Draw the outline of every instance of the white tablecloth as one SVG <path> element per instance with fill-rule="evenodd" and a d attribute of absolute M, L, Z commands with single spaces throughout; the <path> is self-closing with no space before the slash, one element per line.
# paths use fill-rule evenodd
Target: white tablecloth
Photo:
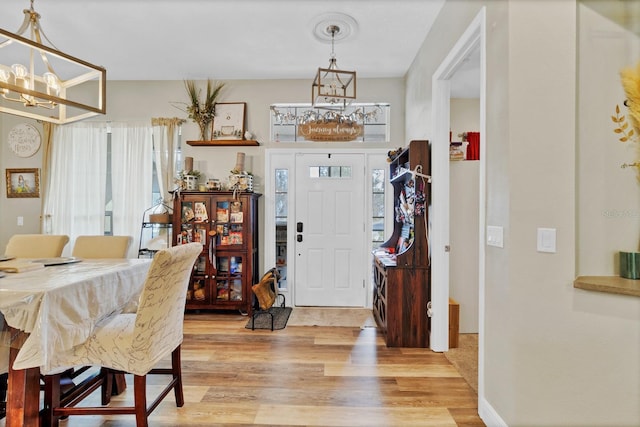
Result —
<path fill-rule="evenodd" d="M 56 363 L 56 352 L 60 353 L 86 341 L 97 324 L 112 315 L 125 311 L 134 311 L 150 265 L 151 259 L 104 259 L 100 260 L 87 260 L 77 263 L 47 267 L 43 269 L 20 273 L 12 273 L 0 279 L 0 310 L 8 326 L 30 333 L 13 364 L 14 369 L 40 367 L 42 374 L 54 373 L 59 367 Z M 0 346 L 10 346 L 7 333 Z M 0 348 L 0 352 L 5 352 L 7 348 Z"/>

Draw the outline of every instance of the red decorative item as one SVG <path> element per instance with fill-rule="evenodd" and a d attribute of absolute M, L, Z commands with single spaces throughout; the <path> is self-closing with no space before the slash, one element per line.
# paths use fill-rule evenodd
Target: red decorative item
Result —
<path fill-rule="evenodd" d="M 467 137 L 468 143 L 466 155 L 466 160 L 479 160 L 480 156 L 479 157 L 480 132 L 467 132 Z"/>

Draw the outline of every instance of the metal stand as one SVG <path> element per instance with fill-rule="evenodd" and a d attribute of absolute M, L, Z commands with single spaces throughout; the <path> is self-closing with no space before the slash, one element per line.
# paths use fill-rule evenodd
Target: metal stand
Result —
<path fill-rule="evenodd" d="M 252 330 L 255 330 L 255 321 L 256 317 L 263 314 L 267 314 L 271 316 L 271 331 L 275 330 L 274 329 L 274 316 L 272 312 L 272 308 L 276 306 L 275 302 L 274 305 L 268 309 L 264 310 L 260 309 L 259 306 L 255 306 L 252 315 Z M 276 303 L 280 298 L 282 302 L 278 305 L 282 308 L 284 308 L 286 299 L 284 295 L 278 293 L 276 296 Z"/>

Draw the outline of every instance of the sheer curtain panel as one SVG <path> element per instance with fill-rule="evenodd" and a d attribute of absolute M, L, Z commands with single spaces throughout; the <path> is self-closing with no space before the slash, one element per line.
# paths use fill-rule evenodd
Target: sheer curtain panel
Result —
<path fill-rule="evenodd" d="M 170 204 L 172 198 L 169 192 L 177 186 L 174 182 L 177 176 L 177 167 L 178 129 L 185 121 L 184 119 L 174 118 L 152 118 L 153 132 L 154 152 L 159 188 L 164 203 Z"/>
<path fill-rule="evenodd" d="M 144 211 L 152 205 L 152 158 L 153 154 L 152 141 L 153 133 L 150 124 L 111 123 L 111 168 L 113 211 L 113 227 L 114 235 L 128 235 L 133 237 L 133 241 L 129 251 L 129 257 L 137 257 L 142 219 Z"/>
<path fill-rule="evenodd" d="M 43 218 L 49 221 L 42 231 L 51 234 L 65 234 L 71 237 L 72 243 L 75 236 L 86 234 L 104 234 L 105 190 L 107 163 L 107 134 L 106 123 L 87 123 L 58 126 L 54 130 L 50 153 L 51 160 L 43 211 Z M 62 255 L 69 255 L 73 244 L 69 244 Z"/>

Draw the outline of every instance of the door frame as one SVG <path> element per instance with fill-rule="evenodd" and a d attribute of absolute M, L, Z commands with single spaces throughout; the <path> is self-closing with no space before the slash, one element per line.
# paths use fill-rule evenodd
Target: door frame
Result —
<path fill-rule="evenodd" d="M 365 161 L 365 212 L 371 212 L 372 200 L 372 184 L 370 178 L 372 169 L 384 168 L 388 175 L 388 165 L 387 160 L 389 148 L 334 148 L 330 147 L 322 148 L 308 148 L 265 148 L 265 168 L 264 193 L 262 198 L 264 202 L 264 229 L 261 247 L 263 263 L 261 267 L 262 271 L 275 266 L 276 255 L 275 250 L 275 177 L 272 171 L 276 168 L 289 169 L 287 243 L 287 288 L 279 291 L 286 299 L 286 304 L 294 307 L 295 295 L 295 263 L 291 260 L 295 250 L 295 202 L 293 198 L 297 189 L 295 181 L 295 155 L 300 153 L 319 154 L 333 153 L 338 154 L 355 154 L 364 155 Z M 372 274 L 367 274 L 365 290 L 366 294 L 365 308 L 372 308 L 373 300 L 373 285 Z M 386 178 L 385 203 L 387 208 L 393 204 L 393 188 Z M 364 234 L 362 245 L 370 244 L 370 234 L 366 232 L 372 228 L 372 220 L 369 214 L 365 223 L 367 228 Z M 370 250 L 363 260 L 365 271 L 372 272 L 372 255 Z M 389 235 L 393 226 L 393 215 L 389 215 L 385 217 L 385 236 Z"/>
<path fill-rule="evenodd" d="M 432 193 L 433 197 L 432 242 L 432 289 L 431 293 L 433 314 L 430 340 L 432 351 L 448 351 L 449 308 L 449 255 L 448 251 L 449 239 L 449 211 L 450 185 L 449 156 L 450 107 L 451 78 L 473 49 L 480 48 L 480 157 L 478 187 L 479 201 L 479 250 L 478 254 L 479 318 L 478 327 L 479 333 L 478 346 L 478 401 L 483 402 L 485 398 L 484 391 L 485 283 L 485 245 L 486 213 L 486 26 L 486 9 L 483 7 L 447 55 L 432 77 L 432 120 L 433 130 L 432 153 Z"/>

